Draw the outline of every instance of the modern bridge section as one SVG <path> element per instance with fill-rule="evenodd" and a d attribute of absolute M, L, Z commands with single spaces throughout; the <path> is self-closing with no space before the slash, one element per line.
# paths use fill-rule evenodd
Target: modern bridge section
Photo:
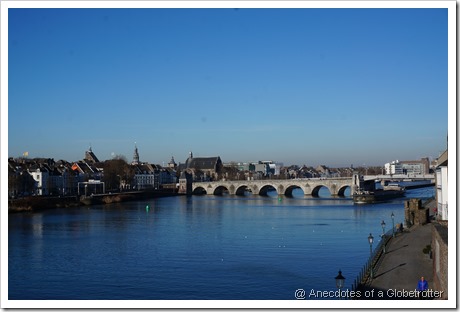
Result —
<path fill-rule="evenodd" d="M 250 192 L 254 195 L 267 195 L 268 191 L 275 189 L 278 195 L 292 196 L 292 191 L 297 188 L 301 188 L 305 195 L 308 196 L 318 197 L 318 193 L 321 187 L 325 187 L 329 189 L 331 196 L 345 196 L 344 193 L 347 187 L 351 187 L 351 193 L 353 193 L 356 187 L 356 184 L 353 178 L 335 178 L 331 179 L 306 179 L 284 180 L 263 180 L 241 181 L 224 181 L 202 182 L 192 182 L 192 193 L 195 194 L 220 195 L 227 191 L 231 195 L 243 195 L 246 191 Z"/>

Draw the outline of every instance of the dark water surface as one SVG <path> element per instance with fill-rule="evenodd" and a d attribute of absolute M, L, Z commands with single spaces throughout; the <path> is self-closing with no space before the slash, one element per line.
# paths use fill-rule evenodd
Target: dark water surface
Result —
<path fill-rule="evenodd" d="M 349 288 L 369 256 L 368 236 L 371 231 L 378 242 L 382 229 L 379 222 L 384 218 L 388 230 L 392 227 L 391 213 L 395 213 L 395 223 L 402 222 L 404 218 L 404 199 L 374 205 L 354 205 L 350 199 L 315 199 L 299 197 L 279 199 L 275 196 L 268 197 L 250 196 L 195 196 L 163 198 L 152 200 L 67 209 L 57 209 L 36 213 L 9 214 L 8 235 L 8 282 L 9 300 L 65 299 L 70 300 L 90 299 L 95 300 L 180 299 L 259 299 L 293 300 L 296 289 L 315 290 L 335 290 L 335 278 L 340 268 L 346 279 L 345 286 Z M 408 191 L 408 197 L 426 197 L 434 194 L 430 188 Z"/>

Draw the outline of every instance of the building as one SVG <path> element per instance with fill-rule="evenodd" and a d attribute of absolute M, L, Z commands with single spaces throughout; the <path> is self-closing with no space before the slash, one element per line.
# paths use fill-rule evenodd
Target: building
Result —
<path fill-rule="evenodd" d="M 439 157 L 437 161 L 436 173 L 435 178 L 436 176 L 436 190 L 437 212 L 438 213 L 437 218 L 439 220 L 448 220 L 448 154 L 447 150 L 442 153 Z"/>
<path fill-rule="evenodd" d="M 223 164 L 219 156 L 213 157 L 193 157 L 193 153 L 191 151 L 189 157 L 186 161 L 184 166 L 179 166 L 180 169 L 186 170 L 193 175 L 193 181 L 205 181 L 216 180 L 222 172 Z"/>
<path fill-rule="evenodd" d="M 168 164 L 168 168 L 176 170 L 177 166 L 177 164 L 176 164 L 173 156 L 172 155 L 170 162 Z"/>
<path fill-rule="evenodd" d="M 256 162 L 237 162 L 239 163 L 234 162 L 226 164 L 225 167 L 236 168 L 236 170 L 248 173 L 255 173 L 257 178 L 257 176 L 264 177 L 275 175 L 280 175 L 280 172 L 283 165 L 282 163 L 278 163 L 271 161 L 260 161 Z"/>
<path fill-rule="evenodd" d="M 153 189 L 157 190 L 162 188 L 162 185 L 167 184 L 175 184 L 177 181 L 175 168 L 177 167 L 173 157 L 169 163 L 167 168 L 163 168 L 162 166 L 158 165 L 150 164 L 146 162 L 140 162 L 139 153 L 137 146 L 135 146 L 133 160 L 131 164 L 134 169 L 134 175 L 132 188 L 137 190 L 148 189 Z"/>
<path fill-rule="evenodd" d="M 249 171 L 255 172 L 260 174 L 265 177 L 275 175 L 279 175 L 280 169 L 281 168 L 271 161 L 260 161 L 256 163 L 251 163 L 249 166 Z"/>
<path fill-rule="evenodd" d="M 28 171 L 29 173 L 36 182 L 35 193 L 37 195 L 49 195 L 49 173 L 47 169 L 42 167 L 38 165 L 29 168 Z"/>
<path fill-rule="evenodd" d="M 49 195 L 54 196 L 61 196 L 72 195 L 76 194 L 78 179 L 83 179 L 86 177 L 82 175 L 80 177 L 77 171 L 72 170 L 70 163 L 62 160 L 55 162 L 54 159 L 34 159 L 34 163 L 28 165 L 26 169 L 35 182 L 35 186 L 33 194 L 38 195 L 45 196 Z"/>
<path fill-rule="evenodd" d="M 159 172 L 159 182 L 160 186 L 162 186 L 166 184 L 173 184 L 177 183 L 176 171 L 174 169 L 167 167 L 165 168 L 158 165 L 156 166 Z"/>
<path fill-rule="evenodd" d="M 133 188 L 138 190 L 145 189 L 159 189 L 160 182 L 158 177 L 156 173 L 156 166 L 146 163 L 142 164 L 133 164 L 134 170 L 135 176 L 134 174 Z"/>
<path fill-rule="evenodd" d="M 99 163 L 99 161 L 95 154 L 93 152 L 91 146 L 90 146 L 88 151 L 85 152 L 85 156 L 84 160 L 90 163 Z"/>
<path fill-rule="evenodd" d="M 180 176 L 179 178 L 179 182 L 178 193 L 180 194 L 184 194 L 191 195 L 192 193 L 192 175 L 189 173 L 185 171 L 182 171 Z"/>
<path fill-rule="evenodd" d="M 46 196 L 62 196 L 75 195 L 77 191 L 77 186 L 78 178 L 84 178 L 76 171 L 72 170 L 72 164 L 64 160 L 60 160 L 56 162 L 51 158 L 39 158 L 29 159 L 21 158 L 19 159 L 9 158 L 8 162 L 9 166 L 8 171 L 8 195 L 13 198 L 33 195 Z"/>
<path fill-rule="evenodd" d="M 401 161 L 402 167 L 404 174 L 411 175 L 422 175 L 429 174 L 430 172 L 430 162 L 428 157 L 426 157 L 419 160 Z"/>
<path fill-rule="evenodd" d="M 85 182 L 89 180 L 102 180 L 103 176 L 103 167 L 99 160 L 96 156 L 92 150 L 91 145 L 89 150 L 85 152 L 85 157 L 83 160 L 72 163 L 71 169 L 77 174 L 77 178 L 78 182 Z"/>
<path fill-rule="evenodd" d="M 88 160 L 83 160 L 75 162 L 74 162 L 71 167 L 72 170 L 77 174 L 79 183 L 80 182 L 87 181 L 90 179 L 95 180 L 101 180 L 103 176 L 103 169 L 99 167 L 97 167 L 95 163 L 90 163 L 86 161 Z"/>
<path fill-rule="evenodd" d="M 387 175 L 402 174 L 403 174 L 402 164 L 398 160 L 385 164 L 385 172 Z"/>
<path fill-rule="evenodd" d="M 432 229 L 432 239 L 431 246 L 433 262 L 433 285 L 435 290 L 443 291 L 444 294 L 443 299 L 448 299 L 448 152 L 446 149 L 438 158 L 436 162 L 435 173 L 436 189 L 437 217 L 436 215 L 437 222 L 434 222 Z"/>
<path fill-rule="evenodd" d="M 424 175 L 430 173 L 430 163 L 428 158 L 422 158 L 421 160 L 417 160 L 403 161 L 396 160 L 385 164 L 385 173 L 388 175 L 399 175 L 397 174 L 406 175 Z"/>
<path fill-rule="evenodd" d="M 8 194 L 9 198 L 15 198 L 19 197 L 28 196 L 34 193 L 36 185 L 36 182 L 28 172 L 26 164 L 23 162 L 19 162 L 12 158 L 8 158 Z"/>

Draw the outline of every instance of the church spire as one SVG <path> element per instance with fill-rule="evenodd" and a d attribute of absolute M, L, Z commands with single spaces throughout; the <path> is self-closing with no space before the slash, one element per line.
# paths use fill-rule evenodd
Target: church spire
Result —
<path fill-rule="evenodd" d="M 168 163 L 168 167 L 174 169 L 177 167 L 177 164 L 176 164 L 173 156 L 172 155 L 170 162 Z"/>
<path fill-rule="evenodd" d="M 135 165 L 139 164 L 139 155 L 137 145 L 135 142 L 135 146 L 133 159 L 132 164 Z"/>

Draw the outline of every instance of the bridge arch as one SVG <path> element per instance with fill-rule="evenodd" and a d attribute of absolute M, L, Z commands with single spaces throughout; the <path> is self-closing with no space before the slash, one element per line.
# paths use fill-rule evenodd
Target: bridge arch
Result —
<path fill-rule="evenodd" d="M 265 184 L 259 189 L 258 194 L 259 195 L 264 196 L 268 196 L 268 192 L 273 189 L 278 192 L 278 190 L 274 185 L 270 184 Z"/>
<path fill-rule="evenodd" d="M 338 192 L 338 196 L 342 197 L 346 197 L 345 192 L 348 189 L 346 188 L 350 188 L 350 192 L 351 190 L 351 186 L 349 185 L 343 185 L 339 188 Z"/>
<path fill-rule="evenodd" d="M 303 192 L 305 197 L 306 192 L 304 188 L 300 185 L 296 184 L 291 184 L 293 185 L 289 185 L 285 188 L 284 195 L 288 197 L 293 197 L 293 191 L 296 189 L 301 189 Z"/>
<path fill-rule="evenodd" d="M 194 187 L 192 194 L 195 195 L 206 195 L 207 193 L 204 187 L 199 186 L 195 188 Z"/>
<path fill-rule="evenodd" d="M 235 195 L 243 196 L 245 195 L 245 191 L 249 188 L 248 187 L 247 185 L 241 185 L 237 187 L 234 192 Z"/>
<path fill-rule="evenodd" d="M 229 192 L 229 190 L 226 186 L 220 185 L 216 187 L 213 192 L 213 195 L 223 195 L 225 192 Z"/>
<path fill-rule="evenodd" d="M 320 189 L 323 187 L 327 189 L 328 189 L 328 190 L 331 194 L 332 196 L 332 192 L 330 188 L 325 185 L 321 184 L 319 185 L 317 185 L 312 189 L 311 194 L 312 197 L 320 197 L 319 194 Z"/>

